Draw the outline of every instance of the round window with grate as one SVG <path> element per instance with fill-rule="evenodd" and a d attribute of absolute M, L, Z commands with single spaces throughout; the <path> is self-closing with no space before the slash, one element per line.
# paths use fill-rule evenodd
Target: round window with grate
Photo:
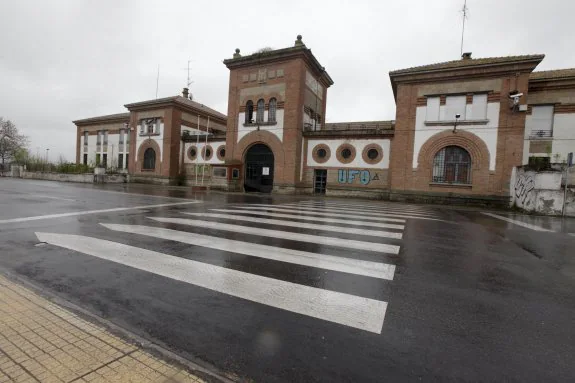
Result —
<path fill-rule="evenodd" d="M 197 153 L 196 150 L 197 149 L 192 148 L 189 153 L 190 153 L 191 158 L 192 157 L 195 157 Z"/>
<path fill-rule="evenodd" d="M 344 148 L 341 152 L 341 154 L 342 158 L 347 159 L 351 157 L 352 153 L 350 149 L 346 148 Z"/>
<path fill-rule="evenodd" d="M 219 154 L 220 157 L 224 158 L 225 156 L 225 149 L 221 148 L 223 149 L 220 149 Z"/>
<path fill-rule="evenodd" d="M 205 153 L 205 157 L 207 158 L 211 157 L 211 151 L 208 147 L 208 149 L 206 149 Z"/>
<path fill-rule="evenodd" d="M 321 148 L 317 150 L 317 156 L 320 158 L 325 158 L 327 155 L 327 151 L 325 149 Z"/>
<path fill-rule="evenodd" d="M 369 159 L 373 160 L 377 159 L 379 155 L 379 151 L 376 149 L 373 148 L 368 150 L 367 155 Z"/>

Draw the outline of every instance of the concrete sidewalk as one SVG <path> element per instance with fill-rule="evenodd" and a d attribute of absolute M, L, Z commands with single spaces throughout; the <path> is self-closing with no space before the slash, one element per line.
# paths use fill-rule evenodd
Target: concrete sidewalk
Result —
<path fill-rule="evenodd" d="M 0 382 L 171 382 L 205 382 L 181 368 L 173 366 L 112 334 L 107 330 L 84 320 L 71 312 L 55 305 L 48 300 L 0 275 Z"/>

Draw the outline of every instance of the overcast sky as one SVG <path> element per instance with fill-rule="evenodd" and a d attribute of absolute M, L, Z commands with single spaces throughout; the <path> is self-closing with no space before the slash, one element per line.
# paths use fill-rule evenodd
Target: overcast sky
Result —
<path fill-rule="evenodd" d="M 227 114 L 228 71 L 221 60 L 231 57 L 236 47 L 245 55 L 264 47 L 281 48 L 292 46 L 299 33 L 336 83 L 328 90 L 327 122 L 394 119 L 395 106 L 388 76 L 390 70 L 458 59 L 460 51 L 462 0 L 420 0 L 398 1 L 376 0 L 340 0 L 320 1 L 304 0 L 247 2 L 234 0 L 153 1 L 135 0 L 0 0 L 0 116 L 12 120 L 31 140 L 30 149 L 34 153 L 50 148 L 50 159 L 63 155 L 69 160 L 75 160 L 75 127 L 71 120 L 126 111 L 123 104 L 155 98 L 157 65 L 160 64 L 159 97 L 178 95 L 185 85 L 187 60 L 191 60 L 193 84 L 190 88 L 196 100 Z M 575 67 L 575 30 L 572 25 L 575 4 L 566 0 L 468 0 L 469 15 L 466 26 L 464 51 L 472 51 L 474 57 L 545 53 L 546 57 L 538 70 Z"/>

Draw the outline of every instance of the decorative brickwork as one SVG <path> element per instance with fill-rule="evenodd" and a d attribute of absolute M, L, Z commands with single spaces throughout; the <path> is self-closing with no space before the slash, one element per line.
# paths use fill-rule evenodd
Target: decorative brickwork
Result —
<path fill-rule="evenodd" d="M 417 185 L 422 189 L 428 189 L 429 185 L 432 181 L 432 170 L 434 157 L 440 150 L 448 146 L 457 146 L 466 150 L 469 154 L 471 158 L 471 186 L 487 192 L 489 176 L 489 167 L 490 155 L 487 146 L 484 141 L 472 133 L 465 131 L 458 131 L 454 134 L 450 129 L 436 134 L 427 140 L 421 148 L 418 158 L 418 165 L 416 172 Z M 447 187 L 461 188 L 461 186 L 453 185 Z"/>
<path fill-rule="evenodd" d="M 345 164 L 351 163 L 355 158 L 356 156 L 356 150 L 354 146 L 350 144 L 343 144 L 338 147 L 338 148 L 336 152 L 336 156 L 339 162 Z M 346 159 L 342 154 L 345 150 L 349 150 L 350 154 Z"/>
<path fill-rule="evenodd" d="M 362 157 L 364 161 L 365 162 L 369 164 L 376 164 L 382 161 L 383 159 L 383 154 L 384 156 L 383 150 L 381 146 L 373 143 L 365 146 L 362 153 Z M 374 150 L 377 151 L 377 156 L 373 158 L 370 158 L 369 154 L 371 154 L 375 153 Z"/>
<path fill-rule="evenodd" d="M 313 149 L 312 154 L 313 158 L 316 163 L 323 163 L 327 162 L 330 158 L 331 156 L 331 152 L 329 146 L 324 144 L 317 144 Z M 325 152 L 325 156 L 321 157 L 318 152 L 320 152 L 320 150 L 326 151 Z"/>
<path fill-rule="evenodd" d="M 163 166 L 161 159 L 161 155 L 160 148 L 157 142 L 152 139 L 148 139 L 141 143 L 140 147 L 138 149 L 136 169 L 137 169 L 137 172 L 146 174 L 151 175 L 161 175 Z M 152 170 L 142 169 L 144 162 L 144 153 L 148 148 L 152 148 L 155 152 L 155 168 Z"/>

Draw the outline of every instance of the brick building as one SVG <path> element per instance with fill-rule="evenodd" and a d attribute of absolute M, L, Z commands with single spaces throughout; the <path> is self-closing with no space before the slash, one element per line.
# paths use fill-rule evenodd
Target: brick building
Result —
<path fill-rule="evenodd" d="M 537 55 L 474 59 L 467 53 L 459 60 L 392 71 L 390 77 L 396 103 L 396 119 L 392 121 L 325 123 L 327 89 L 335 83 L 299 36 L 292 47 L 275 50 L 265 50 L 243 56 L 237 48 L 232 58 L 223 61 L 230 71 L 227 116 L 188 99 L 187 90 L 180 96 L 125 105 L 129 113 L 75 121 L 77 128 L 77 162 L 112 165 L 106 157 L 117 146 L 117 168 L 126 168 L 132 178 L 160 182 L 183 181 L 190 185 L 204 185 L 225 190 L 357 196 L 398 200 L 454 200 L 506 204 L 509 199 L 509 181 L 513 167 L 533 161 L 562 162 L 575 148 L 575 69 L 533 72 L 545 56 Z"/>

